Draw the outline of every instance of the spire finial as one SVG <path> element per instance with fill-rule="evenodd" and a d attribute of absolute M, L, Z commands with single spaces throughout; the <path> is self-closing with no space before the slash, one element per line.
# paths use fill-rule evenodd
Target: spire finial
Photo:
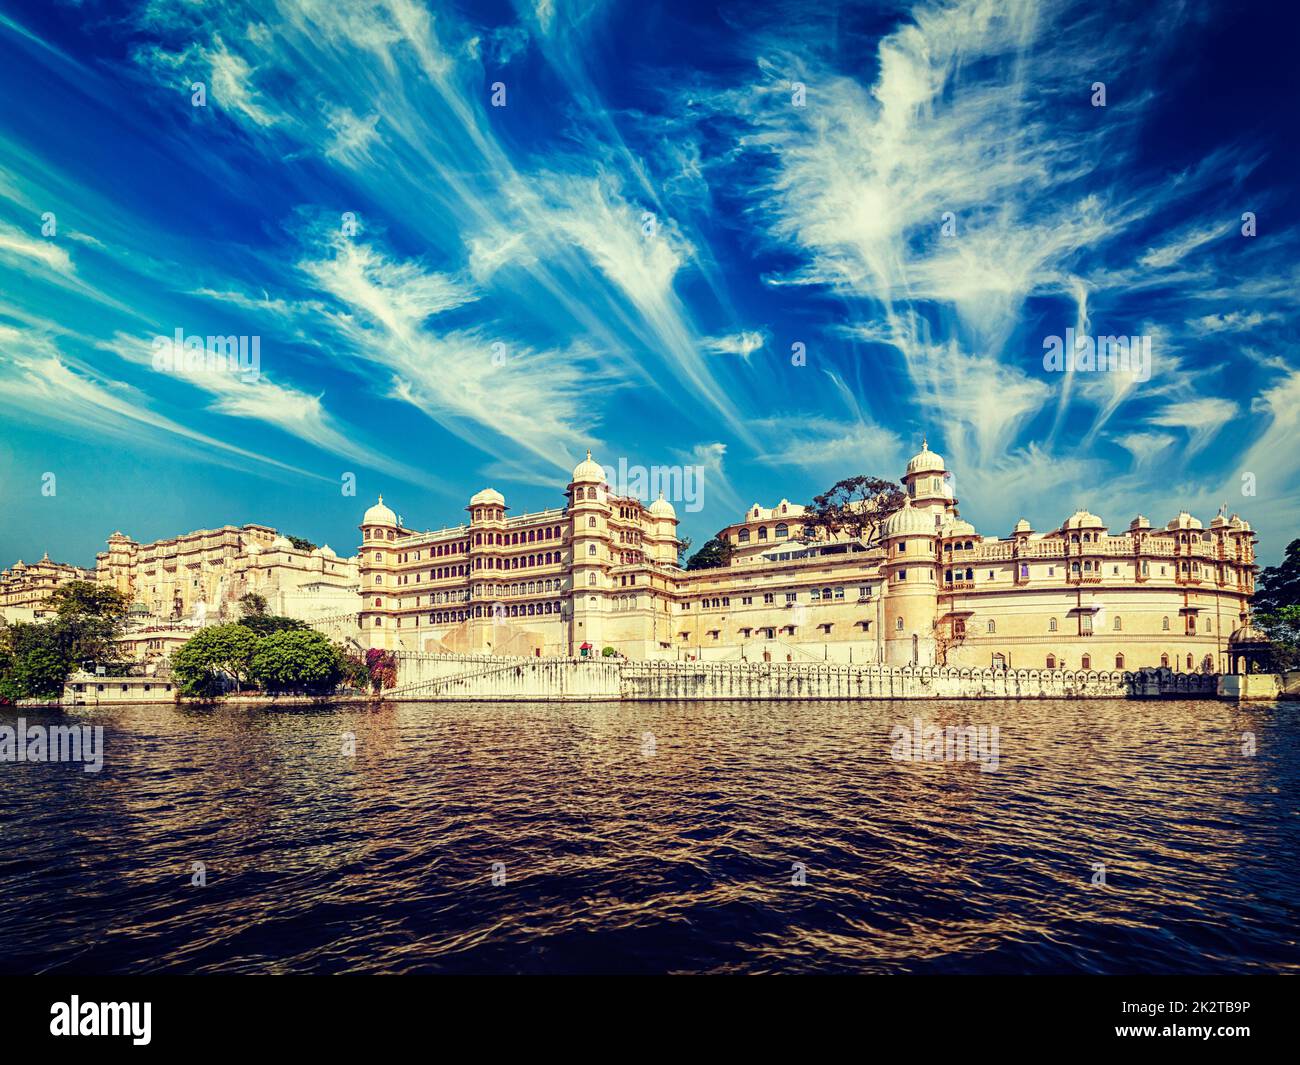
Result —
<path fill-rule="evenodd" d="M 378 497 L 378 502 L 381 506 L 383 503 L 383 496 L 381 493 Z"/>
<path fill-rule="evenodd" d="M 586 449 L 586 460 L 589 461 L 591 460 L 591 453 L 590 448 Z"/>
<path fill-rule="evenodd" d="M 923 438 L 922 451 L 928 450 L 928 436 L 925 434 L 923 434 Z"/>

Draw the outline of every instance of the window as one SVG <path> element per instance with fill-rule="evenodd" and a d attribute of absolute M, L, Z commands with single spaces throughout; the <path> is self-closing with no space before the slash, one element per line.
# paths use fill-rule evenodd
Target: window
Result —
<path fill-rule="evenodd" d="M 989 619 L 986 628 L 988 633 L 992 634 L 996 632 L 996 624 L 993 619 Z"/>
<path fill-rule="evenodd" d="M 597 549 L 595 544 L 588 544 L 588 556 L 595 556 L 597 553 Z"/>
<path fill-rule="evenodd" d="M 1088 655 L 1083 655 L 1081 661 L 1081 666 L 1082 670 L 1087 671 L 1091 669 L 1091 657 Z"/>
<path fill-rule="evenodd" d="M 788 527 L 786 523 L 778 523 L 775 528 L 775 538 L 784 538 L 788 536 Z"/>
<path fill-rule="evenodd" d="M 1116 616 L 1113 621 L 1113 631 L 1122 631 L 1122 621 L 1121 617 Z"/>
<path fill-rule="evenodd" d="M 1054 617 L 1049 619 L 1048 632 L 1054 632 L 1058 631 L 1058 624 L 1057 619 Z"/>
<path fill-rule="evenodd" d="M 742 528 L 738 534 L 738 542 L 743 543 L 748 543 L 750 540 L 750 531 L 746 528 Z"/>
<path fill-rule="evenodd" d="M 896 631 L 903 631 L 904 627 L 904 621 L 900 616 L 896 621 Z"/>
<path fill-rule="evenodd" d="M 1170 622 L 1168 616 L 1162 617 L 1162 626 L 1161 624 L 1162 631 L 1170 631 Z"/>
<path fill-rule="evenodd" d="M 907 577 L 907 570 L 903 569 L 898 571 L 896 575 L 898 581 L 906 581 Z"/>
<path fill-rule="evenodd" d="M 1048 655 L 1046 658 L 1046 668 L 1049 670 L 1053 670 L 1057 668 L 1057 661 L 1054 655 Z"/>
<path fill-rule="evenodd" d="M 763 541 L 768 539 L 766 527 L 761 527 L 758 531 L 758 540 Z"/>
<path fill-rule="evenodd" d="M 1124 669 L 1125 660 L 1124 655 L 1121 653 L 1115 656 L 1115 668 L 1119 671 Z"/>
<path fill-rule="evenodd" d="M 1169 668 L 1169 658 L 1168 654 L 1162 654 L 1161 656 L 1160 663 L 1162 668 Z"/>

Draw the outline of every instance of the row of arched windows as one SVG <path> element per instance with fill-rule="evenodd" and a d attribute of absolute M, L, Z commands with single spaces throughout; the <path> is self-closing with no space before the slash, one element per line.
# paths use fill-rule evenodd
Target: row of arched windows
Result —
<path fill-rule="evenodd" d="M 474 541 L 475 545 L 487 545 L 508 546 L 546 540 L 562 538 L 562 526 L 548 526 L 538 529 L 531 529 L 513 532 L 495 533 L 491 532 L 475 534 Z"/>

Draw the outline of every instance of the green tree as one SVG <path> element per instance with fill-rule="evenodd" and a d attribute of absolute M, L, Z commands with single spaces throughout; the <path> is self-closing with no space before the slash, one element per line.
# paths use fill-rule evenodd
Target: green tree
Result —
<path fill-rule="evenodd" d="M 897 482 L 872 476 L 860 475 L 840 480 L 824 493 L 814 497 L 812 503 L 806 506 L 802 521 L 808 535 L 824 534 L 831 540 L 839 533 L 844 533 L 856 539 L 868 542 L 875 537 L 886 519 L 903 504 L 905 493 Z"/>
<path fill-rule="evenodd" d="M 262 636 L 285 631 L 310 629 L 307 624 L 297 619 L 275 615 L 254 615 L 243 618 L 237 623 Z"/>
<path fill-rule="evenodd" d="M 47 601 L 47 606 L 54 610 L 54 616 L 49 623 L 59 646 L 70 662 L 92 663 L 117 660 L 115 641 L 122 635 L 129 606 L 127 597 L 115 589 L 88 581 L 71 581 L 54 589 Z"/>
<path fill-rule="evenodd" d="M 1286 670 L 1300 667 L 1300 538 L 1288 543 L 1281 565 L 1264 568 L 1259 575 L 1252 603 L 1252 617 L 1255 625 L 1273 644 L 1271 669 Z"/>
<path fill-rule="evenodd" d="M 252 660 L 251 675 L 266 690 L 272 692 L 304 692 L 310 694 L 326 694 L 334 690 L 346 674 L 342 651 L 321 634 L 308 630 L 287 630 L 270 634 L 261 639 Z"/>
<path fill-rule="evenodd" d="M 305 552 L 315 551 L 318 545 L 305 538 L 294 536 L 288 536 L 286 537 L 297 550 Z"/>
<path fill-rule="evenodd" d="M 4 651 L 0 655 L 0 694 L 11 701 L 26 698 L 52 698 L 60 695 L 74 663 L 67 651 L 61 634 L 53 623 L 20 623 L 5 629 Z"/>
<path fill-rule="evenodd" d="M 686 570 L 698 570 L 722 567 L 729 564 L 733 553 L 733 547 L 729 541 L 715 537 L 706 542 L 689 560 L 686 565 Z"/>
<path fill-rule="evenodd" d="M 690 537 L 682 537 L 677 540 L 678 546 L 678 562 L 679 566 L 685 566 L 685 561 L 690 551 L 694 539 Z"/>
<path fill-rule="evenodd" d="M 221 674 L 227 674 L 236 681 L 236 690 L 249 679 L 252 660 L 258 648 L 259 636 L 241 623 L 202 628 L 172 655 L 172 669 L 184 693 L 191 695 L 211 695 L 219 691 Z"/>
<path fill-rule="evenodd" d="M 267 612 L 267 602 L 264 596 L 255 592 L 249 592 L 240 597 L 239 601 L 244 618 L 265 616 Z"/>

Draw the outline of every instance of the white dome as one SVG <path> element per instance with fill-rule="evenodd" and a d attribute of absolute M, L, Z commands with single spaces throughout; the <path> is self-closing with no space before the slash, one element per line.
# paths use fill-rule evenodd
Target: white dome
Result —
<path fill-rule="evenodd" d="M 489 505 L 496 505 L 503 506 L 505 501 L 503 495 L 494 489 L 490 488 L 486 488 L 473 495 L 470 500 L 470 506 Z"/>
<path fill-rule="evenodd" d="M 294 546 L 290 540 L 281 534 L 276 536 L 272 543 L 272 549 L 288 551 L 294 550 Z"/>
<path fill-rule="evenodd" d="M 578 464 L 573 471 L 572 482 L 587 482 L 602 483 L 605 479 L 605 473 L 602 467 L 592 460 L 590 449 L 586 454 L 586 459 Z"/>
<path fill-rule="evenodd" d="M 363 517 L 362 525 L 385 525 L 396 526 L 397 522 L 395 513 L 389 508 L 383 504 L 383 498 L 380 494 L 377 503 L 366 511 Z"/>
<path fill-rule="evenodd" d="M 257 541 L 253 540 L 248 543 L 246 547 L 245 552 L 250 555 L 257 555 L 261 553 L 263 549 Z"/>
<path fill-rule="evenodd" d="M 905 497 L 903 506 L 894 512 L 885 522 L 884 531 L 885 537 L 896 537 L 904 535 L 934 534 L 933 519 L 926 513 L 911 506 L 910 498 Z"/>
<path fill-rule="evenodd" d="M 941 528 L 940 532 L 942 536 L 970 536 L 975 535 L 976 531 L 974 526 L 960 517 L 956 517 Z"/>
<path fill-rule="evenodd" d="M 315 557 L 330 558 L 337 558 L 336 552 L 327 544 L 315 549 L 311 554 Z"/>
<path fill-rule="evenodd" d="M 937 454 L 929 450 L 927 441 L 923 439 L 922 450 L 907 463 L 907 474 L 941 473 L 946 471 L 943 459 Z"/>
<path fill-rule="evenodd" d="M 1064 529 L 1100 529 L 1105 527 L 1101 518 L 1085 510 L 1078 510 L 1064 524 Z"/>
<path fill-rule="evenodd" d="M 666 501 L 661 493 L 657 499 L 653 501 L 648 509 L 650 514 L 657 518 L 661 518 L 676 519 L 675 510 L 671 504 Z"/>
<path fill-rule="evenodd" d="M 1018 520 L 1013 528 L 1013 534 L 1022 533 L 1027 533 L 1032 532 L 1032 528 L 1028 520 L 1022 517 L 1022 518 Z"/>

